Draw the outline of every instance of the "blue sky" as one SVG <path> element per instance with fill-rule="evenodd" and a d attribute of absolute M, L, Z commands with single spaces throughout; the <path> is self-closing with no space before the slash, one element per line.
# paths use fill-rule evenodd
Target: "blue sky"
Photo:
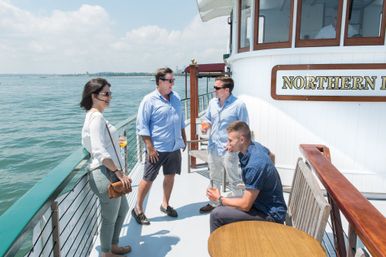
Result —
<path fill-rule="evenodd" d="M 221 17 L 205 23 L 200 20 L 197 8 L 196 0 L 171 0 L 155 1 L 109 0 L 78 1 L 73 0 L 0 0 L 0 57 L 0 73 L 76 73 L 106 71 L 152 71 L 161 66 L 182 67 L 188 64 L 193 57 L 201 63 L 208 62 L 218 62 L 222 60 L 222 54 L 227 51 L 227 47 L 229 28 L 226 22 L 226 17 Z"/>
<path fill-rule="evenodd" d="M 40 15 L 49 15 L 53 10 L 57 9 L 65 11 L 77 10 L 82 3 L 86 3 L 90 5 L 98 5 L 103 7 L 107 12 L 111 14 L 111 18 L 115 21 L 115 26 L 120 33 L 144 25 L 157 25 L 161 27 L 165 27 L 171 29 L 181 29 L 188 25 L 194 16 L 198 13 L 197 8 L 196 0 L 153 0 L 149 1 L 117 0 L 82 1 L 76 0 L 11 0 L 10 2 L 16 6 Z"/>

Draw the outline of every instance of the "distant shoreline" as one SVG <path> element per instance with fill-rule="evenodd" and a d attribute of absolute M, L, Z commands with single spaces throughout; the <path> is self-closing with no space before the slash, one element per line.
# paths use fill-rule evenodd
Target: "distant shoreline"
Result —
<path fill-rule="evenodd" d="M 14 76 L 12 75 L 19 76 L 88 76 L 92 77 L 99 76 L 146 76 L 152 76 L 156 75 L 154 73 L 142 72 L 99 72 L 95 73 L 86 73 L 66 74 L 46 74 L 42 73 L 42 74 L 21 73 L 0 73 L 0 76 L 10 76 L 8 75 Z M 175 72 L 174 75 L 176 76 L 180 76 L 185 75 L 181 72 Z"/>

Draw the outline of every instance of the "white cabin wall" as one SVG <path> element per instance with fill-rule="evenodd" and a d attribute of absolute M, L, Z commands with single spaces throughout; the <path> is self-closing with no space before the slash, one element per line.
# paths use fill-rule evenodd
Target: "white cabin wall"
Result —
<path fill-rule="evenodd" d="M 273 66 L 280 64 L 359 63 L 386 63 L 386 52 L 384 47 L 332 47 L 326 48 L 287 49 L 265 50 L 235 55 L 229 59 L 232 69 L 232 75 L 236 83 L 234 93 L 246 103 L 249 112 L 251 129 L 254 131 L 256 140 L 267 146 L 276 156 L 276 162 L 285 185 L 291 174 L 287 171 L 293 169 L 297 158 L 301 155 L 299 149 L 299 144 L 325 144 L 330 148 L 333 164 L 341 171 L 362 191 L 379 191 L 386 192 L 386 160 L 384 152 L 386 148 L 386 134 L 384 130 L 386 126 L 386 104 L 373 102 L 329 102 L 307 101 L 280 101 L 272 99 L 270 94 L 271 86 L 271 71 Z"/>

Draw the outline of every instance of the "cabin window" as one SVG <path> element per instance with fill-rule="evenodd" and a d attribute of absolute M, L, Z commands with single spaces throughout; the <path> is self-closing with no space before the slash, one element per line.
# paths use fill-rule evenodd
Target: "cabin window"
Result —
<path fill-rule="evenodd" d="M 292 19 L 293 0 L 255 0 L 255 25 L 256 23 L 254 34 L 255 41 L 254 45 L 254 49 L 273 48 L 278 48 L 291 47 Z"/>
<path fill-rule="evenodd" d="M 248 51 L 250 50 L 251 28 L 250 30 L 251 22 L 251 0 L 239 0 L 239 24 L 238 29 L 239 27 L 238 36 L 238 52 L 243 52 Z"/>
<path fill-rule="evenodd" d="M 346 19 L 345 36 L 345 45 L 369 45 L 384 44 L 385 24 L 385 19 L 383 14 L 385 13 L 385 5 L 384 0 L 347 0 L 347 7 L 346 11 L 347 15 Z"/>
<path fill-rule="evenodd" d="M 343 0 L 298 0 L 298 15 L 297 19 L 296 38 L 296 46 L 330 46 L 339 45 L 340 41 L 340 37 L 341 17 Z"/>

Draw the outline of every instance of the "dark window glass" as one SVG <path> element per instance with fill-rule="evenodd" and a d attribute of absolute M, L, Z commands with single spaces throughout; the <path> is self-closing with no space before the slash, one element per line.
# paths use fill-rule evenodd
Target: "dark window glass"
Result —
<path fill-rule="evenodd" d="M 301 8 L 301 20 L 300 39 L 334 39 L 339 37 L 336 34 L 336 26 L 337 22 L 339 1 L 337 0 L 324 0 L 320 1 L 310 0 L 303 0 Z"/>
<path fill-rule="evenodd" d="M 381 36 L 381 31 L 383 4 L 383 0 L 348 0 L 351 2 L 348 16 L 348 31 L 347 38 L 366 37 L 377 37 Z"/>
<path fill-rule="evenodd" d="M 239 35 L 239 48 L 249 48 L 250 44 L 251 35 L 251 31 L 250 27 L 251 23 L 251 0 L 241 0 L 241 4 L 240 9 L 241 7 L 240 15 L 240 19 L 239 30 L 240 28 Z"/>
<path fill-rule="evenodd" d="M 287 0 L 270 0 L 268 1 L 259 1 L 259 20 L 258 39 L 257 37 L 258 43 L 265 43 L 288 42 L 289 40 L 290 23 L 291 13 L 291 1 Z"/>

